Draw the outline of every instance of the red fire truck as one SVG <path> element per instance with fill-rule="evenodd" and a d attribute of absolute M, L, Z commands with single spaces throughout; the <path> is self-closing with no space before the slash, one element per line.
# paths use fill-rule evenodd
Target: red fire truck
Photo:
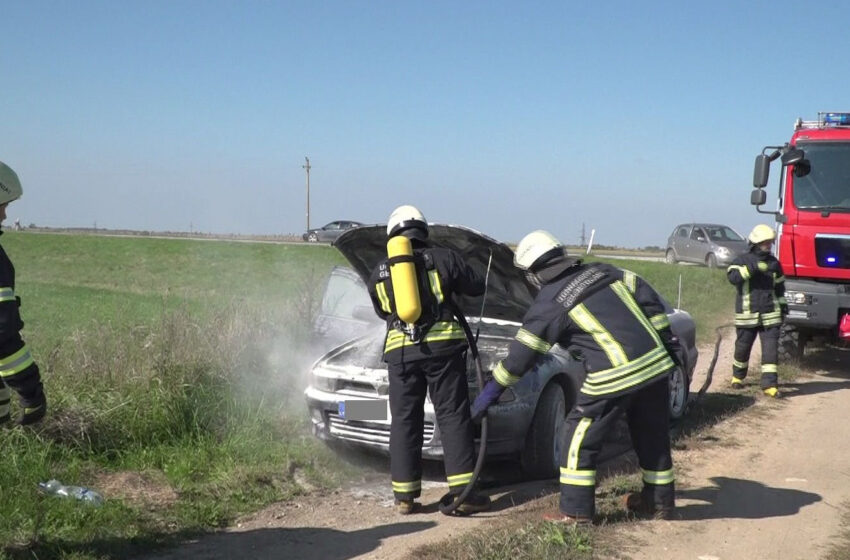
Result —
<path fill-rule="evenodd" d="M 758 212 L 775 215 L 777 226 L 776 255 L 784 270 L 789 313 L 783 326 L 780 341 L 780 357 L 787 360 L 801 357 L 806 344 L 815 341 L 850 340 L 850 113 L 820 112 L 816 121 L 797 119 L 790 142 L 781 146 L 766 146 L 755 160 L 754 189 L 750 199 Z M 770 163 L 778 159 L 781 163 L 777 211 L 767 211 L 760 209 L 765 203 Z"/>

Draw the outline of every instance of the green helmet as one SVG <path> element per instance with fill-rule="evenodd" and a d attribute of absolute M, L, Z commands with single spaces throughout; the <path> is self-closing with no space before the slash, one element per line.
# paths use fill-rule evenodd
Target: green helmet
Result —
<path fill-rule="evenodd" d="M 20 181 L 16 173 L 4 163 L 0 161 L 0 204 L 7 204 L 21 197 L 22 195 L 22 189 Z"/>

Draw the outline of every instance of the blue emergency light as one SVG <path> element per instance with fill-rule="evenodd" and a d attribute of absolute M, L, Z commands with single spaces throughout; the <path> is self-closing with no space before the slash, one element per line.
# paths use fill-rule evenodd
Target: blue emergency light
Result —
<path fill-rule="evenodd" d="M 826 259 L 827 263 L 831 264 L 835 264 L 837 262 L 837 258 L 833 256 L 828 256 Z"/>
<path fill-rule="evenodd" d="M 850 113 L 844 113 L 831 112 L 827 113 L 822 113 L 822 124 L 829 126 L 850 126 Z"/>

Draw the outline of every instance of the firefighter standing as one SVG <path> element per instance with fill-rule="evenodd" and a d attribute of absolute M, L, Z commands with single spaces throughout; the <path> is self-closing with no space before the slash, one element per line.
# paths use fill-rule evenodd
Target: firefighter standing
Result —
<path fill-rule="evenodd" d="M 11 420 L 10 410 L 11 388 L 18 394 L 21 412 L 16 424 L 25 425 L 36 423 L 44 417 L 47 406 L 40 375 L 39 369 L 20 334 L 23 324 L 19 314 L 20 298 L 15 295 L 15 269 L 5 251 L 0 246 L 0 425 Z M 12 169 L 0 161 L 0 224 L 5 219 L 7 206 L 22 195 L 22 188 L 18 177 Z"/>
<path fill-rule="evenodd" d="M 484 278 L 470 267 L 453 250 L 427 246 L 428 228 L 425 218 L 416 207 L 405 205 L 394 210 L 388 221 L 387 233 L 391 243 L 396 236 L 407 238 L 394 241 L 411 242 L 412 256 L 387 258 L 372 273 L 368 287 L 376 312 L 388 323 L 383 357 L 388 366 L 391 421 L 390 449 L 392 486 L 398 511 L 403 514 L 412 513 L 417 505 L 414 500 L 421 495 L 421 453 L 423 442 L 425 392 L 430 393 L 442 438 L 445 469 L 451 495 L 461 493 L 473 477 L 474 459 L 474 434 L 470 416 L 466 360 L 467 343 L 464 331 L 452 313 L 452 295 L 456 293 L 474 296 L 484 294 Z M 399 275 L 394 266 L 406 263 L 415 265 L 413 293 L 418 291 L 419 302 L 401 301 L 412 296 L 398 288 Z M 464 514 L 489 509 L 489 498 L 472 492 L 458 510 Z M 421 307 L 421 314 L 413 324 L 399 318 L 412 303 Z"/>
<path fill-rule="evenodd" d="M 766 396 L 778 397 L 778 347 L 781 323 L 787 312 L 783 271 L 779 261 L 770 253 L 775 237 L 775 232 L 769 225 L 760 224 L 754 227 L 748 238 L 750 250 L 737 257 L 727 269 L 727 278 L 736 288 L 735 314 L 736 338 L 731 384 L 736 388 L 741 388 L 748 372 L 749 358 L 756 336 L 760 336 L 762 345 L 761 388 Z"/>
<path fill-rule="evenodd" d="M 581 260 L 568 256 L 564 246 L 548 232 L 537 230 L 524 237 L 517 246 L 514 262 L 540 290 L 526 314 L 506 357 L 493 370 L 493 378 L 485 387 L 473 404 L 473 419 L 479 419 L 506 388 L 513 385 L 557 342 L 584 363 L 587 374 L 573 408 L 567 415 L 560 472 L 560 513 L 543 516 L 549 520 L 573 523 L 591 523 L 595 510 L 596 463 L 603 441 L 622 411 L 625 415 L 643 475 L 643 491 L 630 496 L 627 505 L 630 509 L 660 517 L 667 517 L 674 508 L 674 481 L 669 434 L 669 373 L 676 366 L 678 343 L 672 333 L 663 302 L 653 288 L 633 273 L 602 263 L 583 264 Z"/>

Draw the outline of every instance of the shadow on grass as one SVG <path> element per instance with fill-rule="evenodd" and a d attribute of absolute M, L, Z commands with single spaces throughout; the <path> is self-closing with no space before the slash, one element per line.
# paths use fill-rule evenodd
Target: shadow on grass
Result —
<path fill-rule="evenodd" d="M 134 547 L 125 540 L 105 540 L 84 544 L 63 542 L 59 540 L 41 543 L 33 548 L 3 551 L 11 560 L 63 558 L 75 553 L 107 558 L 130 558 L 154 560 L 175 560 L 185 558 L 193 558 L 197 560 L 226 560 L 249 557 L 253 560 L 278 560 L 282 558 L 302 559 L 343 560 L 373 551 L 381 546 L 381 541 L 386 538 L 423 531 L 434 527 L 436 522 L 415 522 L 395 523 L 353 531 L 345 531 L 326 528 L 312 527 L 261 529 L 241 532 L 223 532 L 204 535 L 184 536 L 191 541 L 176 548 L 167 549 L 160 545 L 160 552 L 150 552 L 154 546 L 148 542 Z"/>

